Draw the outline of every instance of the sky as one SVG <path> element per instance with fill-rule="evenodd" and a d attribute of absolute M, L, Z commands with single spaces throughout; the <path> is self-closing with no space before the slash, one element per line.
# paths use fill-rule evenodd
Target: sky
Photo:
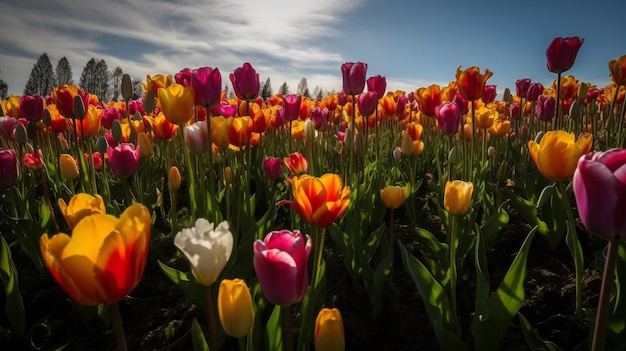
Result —
<path fill-rule="evenodd" d="M 42 53 L 47 53 L 53 66 L 63 57 L 68 58 L 76 83 L 89 58 L 104 59 L 110 71 L 118 66 L 134 78 L 145 80 L 146 75 L 174 74 L 185 68 L 211 67 L 220 69 L 224 83 L 230 85 L 229 74 L 248 61 L 259 74 L 262 85 L 268 77 L 275 93 L 285 81 L 293 93 L 302 78 L 306 78 L 310 92 L 319 87 L 327 91 L 342 90 L 341 65 L 345 62 L 364 62 L 368 64 L 367 77 L 379 75 L 386 77 L 388 91 L 403 90 L 407 92 L 433 84 L 445 85 L 454 80 L 457 66 L 486 68 L 494 73 L 487 84 L 496 84 L 499 95 L 508 87 L 514 92 L 516 79 L 526 78 L 549 86 L 557 76 L 547 71 L 545 51 L 553 38 L 577 36 L 585 39 L 574 65 L 566 74 L 572 74 L 576 79 L 603 87 L 609 83 L 608 62 L 626 53 L 626 21 L 626 0 L 583 1 L 541 0 L 515 1 L 475 0 L 471 1 L 373 0 L 117 0 L 100 1 L 92 0 L 0 0 L 0 77 L 9 85 L 9 95 L 21 95 L 34 64 Z"/>

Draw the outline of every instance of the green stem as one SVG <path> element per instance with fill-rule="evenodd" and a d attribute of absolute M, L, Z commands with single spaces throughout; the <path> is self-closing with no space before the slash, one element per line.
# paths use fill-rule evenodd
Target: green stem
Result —
<path fill-rule="evenodd" d="M 560 109 L 560 100 L 561 80 L 561 73 L 557 73 L 557 81 L 556 102 L 556 112 L 555 110 L 556 116 L 555 118 L 556 122 L 556 129 L 562 129 L 563 123 L 561 114 L 559 113 Z"/>
<path fill-rule="evenodd" d="M 180 143 L 185 159 L 187 166 L 188 188 L 190 197 L 190 201 L 191 213 L 194 219 L 198 214 L 197 212 L 196 195 L 195 169 L 192 164 L 189 151 L 186 146 L 184 136 L 183 126 L 181 125 L 178 129 L 180 139 Z"/>
<path fill-rule="evenodd" d="M 212 294 L 211 287 L 206 285 L 207 306 L 208 305 L 207 317 L 209 326 L 210 340 L 210 349 L 215 351 L 219 350 L 218 346 L 217 333 L 217 328 L 214 316 L 214 310 Z"/>
<path fill-rule="evenodd" d="M 450 268 L 450 300 L 452 308 L 452 315 L 457 317 L 456 289 L 457 277 L 456 257 L 457 237 L 457 215 L 451 213 L 451 218 L 450 227 L 451 227 L 449 252 Z"/>
<path fill-rule="evenodd" d="M 238 343 L 239 351 L 245 351 L 246 349 L 246 338 L 244 337 L 240 337 L 242 338 L 238 338 Z"/>
<path fill-rule="evenodd" d="M 115 302 L 111 304 L 111 309 L 114 327 L 116 338 L 117 347 L 117 351 L 127 351 L 126 339 L 122 320 L 119 307 L 119 302 Z"/>
<path fill-rule="evenodd" d="M 608 251 L 605 263 L 601 288 L 592 341 L 591 350 L 594 351 L 600 351 L 604 350 L 608 324 L 608 319 L 610 307 L 610 295 L 614 286 L 614 272 L 616 264 L 617 252 L 619 245 L 615 240 L 610 240 L 608 243 Z"/>
<path fill-rule="evenodd" d="M 576 311 L 578 316 L 582 316 L 582 279 L 584 260 L 580 243 L 578 239 L 573 215 L 570 200 L 563 182 L 558 182 L 560 191 L 561 191 L 565 208 L 567 215 L 567 223 L 568 229 L 566 239 L 567 245 L 574 260 L 575 268 L 575 279 L 576 301 Z"/>
<path fill-rule="evenodd" d="M 284 338 L 283 342 L 285 351 L 293 351 L 293 335 L 291 323 L 291 317 L 290 310 L 289 306 L 281 306 L 281 311 L 283 315 Z"/>

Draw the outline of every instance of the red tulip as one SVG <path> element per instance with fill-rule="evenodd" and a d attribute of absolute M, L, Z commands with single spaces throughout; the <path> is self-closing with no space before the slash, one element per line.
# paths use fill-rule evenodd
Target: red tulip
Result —
<path fill-rule="evenodd" d="M 518 79 L 515 84 L 516 86 L 516 95 L 523 98 L 527 98 L 527 96 L 528 90 L 531 84 L 531 79 L 527 78 L 523 78 L 525 79 Z"/>
<path fill-rule="evenodd" d="M 364 89 L 366 81 L 367 64 L 362 62 L 346 62 L 341 66 L 343 81 L 343 92 L 348 95 L 356 95 L 362 93 Z"/>
<path fill-rule="evenodd" d="M 19 105 L 22 116 L 29 121 L 33 122 L 37 122 L 43 118 L 44 106 L 44 99 L 40 95 L 34 94 L 36 95 L 27 95 L 20 97 L 19 101 Z"/>
<path fill-rule="evenodd" d="M 235 94 L 239 99 L 248 101 L 253 100 L 258 96 L 260 89 L 259 75 L 251 65 L 252 64 L 246 62 L 243 66 L 238 68 L 229 76 L 235 92 Z"/>
<path fill-rule="evenodd" d="M 375 75 L 377 76 L 369 77 L 366 82 L 367 84 L 367 90 L 371 92 L 376 92 L 378 97 L 379 98 L 380 98 L 384 97 L 386 90 L 387 85 L 386 80 L 386 78 L 380 75 Z"/>
<path fill-rule="evenodd" d="M 570 69 L 573 65 L 578 52 L 584 41 L 584 39 L 577 37 L 570 37 L 566 38 L 558 37 L 553 39 L 546 51 L 547 63 L 547 70 L 554 73 L 562 73 Z"/>

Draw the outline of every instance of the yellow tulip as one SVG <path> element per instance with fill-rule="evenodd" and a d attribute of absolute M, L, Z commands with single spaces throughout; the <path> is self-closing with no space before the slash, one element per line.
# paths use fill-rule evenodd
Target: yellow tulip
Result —
<path fill-rule="evenodd" d="M 143 158 L 149 158 L 154 154 L 153 145 L 153 144 L 149 136 L 146 132 L 139 132 L 137 135 L 137 141 L 140 152 L 140 157 Z"/>
<path fill-rule="evenodd" d="M 444 208 L 450 213 L 456 215 L 461 215 L 466 213 L 469 209 L 474 188 L 473 183 L 459 180 L 455 180 L 453 181 L 447 181 L 446 184 L 444 194 Z"/>
<path fill-rule="evenodd" d="M 170 188 L 171 191 L 175 191 L 179 189 L 181 185 L 181 175 L 179 170 L 177 166 L 172 166 L 169 171 L 168 180 L 168 184 Z"/>
<path fill-rule="evenodd" d="M 531 140 L 528 144 L 529 151 L 540 172 L 548 179 L 556 181 L 566 180 L 572 177 L 577 166 L 578 159 L 583 155 L 589 152 L 592 146 L 592 135 L 587 133 L 584 134 L 576 141 L 573 133 L 569 133 L 559 130 L 546 132 L 539 144 Z"/>
<path fill-rule="evenodd" d="M 61 154 L 59 158 L 59 166 L 61 174 L 65 179 L 71 180 L 75 180 L 79 176 L 79 172 L 77 164 L 75 160 L 71 155 L 67 154 Z"/>
<path fill-rule="evenodd" d="M 83 218 L 74 228 L 71 236 L 61 232 L 49 238 L 47 233 L 41 236 L 40 247 L 45 264 L 57 282 L 72 299 L 83 305 L 94 305 L 117 302 L 125 297 L 137 285 L 144 271 L 150 239 L 151 214 L 149 210 L 141 204 L 136 204 L 127 208 L 122 214 L 119 219 L 111 215 L 96 213 Z"/>
<path fill-rule="evenodd" d="M 317 351 L 341 351 L 345 349 L 345 341 L 344 328 L 341 314 L 339 310 L 335 308 L 330 309 L 328 308 L 324 308 L 319 312 L 316 321 L 314 337 L 315 349 Z"/>
<path fill-rule="evenodd" d="M 493 122 L 492 126 L 488 129 L 489 133 L 490 134 L 494 136 L 503 136 L 507 135 L 510 130 L 511 124 L 512 123 L 508 120 L 498 118 Z"/>
<path fill-rule="evenodd" d="M 480 129 L 488 129 L 492 126 L 494 122 L 499 116 L 497 112 L 490 109 L 484 106 L 483 106 L 475 111 L 476 127 Z"/>
<path fill-rule="evenodd" d="M 386 207 L 393 209 L 397 209 L 404 203 L 406 196 L 405 188 L 398 186 L 387 186 L 380 190 L 380 195 L 382 200 Z"/>
<path fill-rule="evenodd" d="M 254 312 L 251 295 L 247 285 L 244 280 L 238 279 L 223 279 L 220 284 L 217 301 L 219 318 L 223 328 L 227 334 L 236 338 L 243 338 L 250 332 L 254 324 Z"/>
<path fill-rule="evenodd" d="M 179 125 L 186 125 L 193 116 L 194 98 L 194 93 L 193 88 L 189 88 L 179 84 L 172 84 L 167 87 L 158 89 L 158 105 L 167 120 L 171 123 Z"/>
<path fill-rule="evenodd" d="M 85 217 L 94 214 L 105 214 L 106 210 L 104 202 L 100 195 L 92 195 L 85 193 L 78 193 L 71 198 L 68 205 L 63 198 L 58 198 L 58 206 L 66 221 L 70 229 L 72 229 Z"/>

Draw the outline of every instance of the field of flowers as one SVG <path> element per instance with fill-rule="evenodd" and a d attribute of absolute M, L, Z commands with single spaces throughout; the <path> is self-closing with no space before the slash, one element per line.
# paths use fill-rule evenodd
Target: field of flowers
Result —
<path fill-rule="evenodd" d="M 389 350 L 439 349 L 448 350 L 626 350 L 626 244 L 626 158 L 624 120 L 626 81 L 626 55 L 608 63 L 612 84 L 600 88 L 565 74 L 574 64 L 583 38 L 555 38 L 546 50 L 547 69 L 556 75 L 551 87 L 523 78 L 499 95 L 489 81 L 492 71 L 458 67 L 455 80 L 447 86 L 432 85 L 411 91 L 387 92 L 385 76 L 369 76 L 366 62 L 345 63 L 341 67 L 343 91 L 317 100 L 294 94 L 261 99 L 259 75 L 248 62 L 228 75 L 237 98 L 226 99 L 219 68 L 183 69 L 174 76 L 158 74 L 145 78 L 143 97 L 134 101 L 130 76 L 122 77 L 122 102 L 104 101 L 76 86 L 58 85 L 46 96 L 12 96 L 3 101 L 0 113 L 0 300 L 0 344 L 16 350 L 349 350 L 366 349 Z"/>

